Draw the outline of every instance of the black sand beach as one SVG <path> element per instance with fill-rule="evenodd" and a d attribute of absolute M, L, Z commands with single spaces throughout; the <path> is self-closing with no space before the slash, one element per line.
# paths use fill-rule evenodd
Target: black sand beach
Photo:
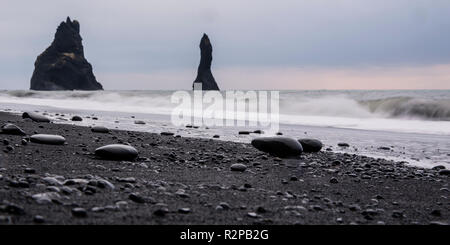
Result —
<path fill-rule="evenodd" d="M 204 139 L 187 138 L 147 133 L 112 130 L 107 134 L 91 132 L 90 128 L 69 125 L 33 122 L 12 114 L 0 113 L 0 123 L 13 123 L 22 128 L 29 135 L 37 133 L 63 135 L 66 139 L 66 145 L 46 145 L 29 142 L 22 144 L 23 136 L 0 135 L 3 141 L 0 156 L 0 224 L 240 224 L 425 224 L 446 224 L 450 223 L 449 186 L 449 177 L 438 169 L 420 169 L 389 161 L 360 156 L 322 151 L 318 153 L 305 153 L 298 159 L 280 159 L 265 154 L 246 144 Z M 129 143 L 139 151 L 139 158 L 132 162 L 95 159 L 93 151 L 100 146 L 115 143 Z M 247 165 L 245 172 L 230 171 L 230 165 L 240 163 Z"/>

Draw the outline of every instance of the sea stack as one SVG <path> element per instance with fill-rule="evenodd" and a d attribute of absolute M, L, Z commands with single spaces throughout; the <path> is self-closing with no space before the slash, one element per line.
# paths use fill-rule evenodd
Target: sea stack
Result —
<path fill-rule="evenodd" d="M 198 73 L 193 85 L 193 89 L 197 89 L 195 86 L 196 83 L 200 83 L 202 86 L 202 90 L 220 90 L 213 76 L 211 71 L 212 55 L 212 46 L 208 36 L 204 34 L 201 40 L 200 45 L 201 56 L 200 63 L 198 69 Z"/>
<path fill-rule="evenodd" d="M 76 20 L 71 21 L 68 16 L 66 21 L 61 23 L 57 29 L 53 42 L 42 54 L 38 56 L 35 62 L 35 69 L 32 76 L 30 89 L 35 90 L 103 90 L 102 85 L 97 82 L 92 70 L 91 64 L 85 58 L 82 43 L 82 39 L 80 35 L 80 23 Z"/>

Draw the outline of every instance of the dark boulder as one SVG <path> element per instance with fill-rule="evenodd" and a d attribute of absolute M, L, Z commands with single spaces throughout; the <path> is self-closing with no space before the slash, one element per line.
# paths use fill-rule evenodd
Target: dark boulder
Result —
<path fill-rule="evenodd" d="M 92 70 L 92 66 L 85 58 L 82 43 L 82 39 L 80 35 L 80 26 L 78 20 L 71 21 L 68 16 L 66 22 L 62 22 L 57 29 L 53 42 L 42 54 L 38 56 L 35 62 L 35 69 L 32 76 L 30 89 L 35 90 L 102 90 L 103 88 L 101 84 L 97 82 Z"/>
<path fill-rule="evenodd" d="M 65 138 L 59 135 L 41 134 L 35 134 L 30 137 L 30 141 L 34 143 L 44 144 L 55 145 L 61 145 L 65 143 Z"/>
<path fill-rule="evenodd" d="M 5 134 L 14 135 L 20 135 L 22 136 L 27 134 L 19 127 L 13 124 L 7 123 L 8 124 L 4 124 L 1 128 L 1 133 Z"/>
<path fill-rule="evenodd" d="M 314 139 L 300 139 L 298 140 L 302 147 L 304 152 L 318 152 L 322 149 L 323 145 L 321 141 Z"/>
<path fill-rule="evenodd" d="M 79 116 L 75 115 L 77 116 L 74 116 L 70 119 L 73 121 L 82 121 L 83 119 Z"/>
<path fill-rule="evenodd" d="M 261 151 L 268 153 L 275 156 L 282 157 L 290 157 L 299 156 L 303 151 L 302 145 L 296 140 L 292 138 L 286 137 L 260 137 L 252 140 L 251 144 L 256 148 Z"/>
<path fill-rule="evenodd" d="M 32 112 L 25 112 L 22 114 L 22 118 L 28 118 L 34 121 L 35 122 L 46 122 L 46 123 L 50 122 L 50 119 L 45 116 Z"/>
<path fill-rule="evenodd" d="M 202 84 L 202 90 L 220 90 L 213 76 L 211 71 L 212 55 L 212 46 L 208 36 L 204 34 L 201 40 L 200 45 L 201 55 L 200 64 L 199 64 L 197 77 L 193 84 L 193 89 L 197 89 L 196 84 Z"/>
<path fill-rule="evenodd" d="M 132 160 L 136 159 L 138 155 L 138 151 L 133 147 L 128 145 L 118 144 L 110 144 L 112 145 L 108 145 L 100 147 L 95 150 L 95 155 L 99 157 L 104 159 L 115 160 Z"/>

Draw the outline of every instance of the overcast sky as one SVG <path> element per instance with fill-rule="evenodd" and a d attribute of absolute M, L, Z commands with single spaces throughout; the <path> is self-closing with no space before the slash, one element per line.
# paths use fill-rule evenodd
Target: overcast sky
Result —
<path fill-rule="evenodd" d="M 144 0 L 76 0 L 41 0 L 37 1 L 21 0 L 0 0 L 0 89 L 28 89 L 36 57 L 51 44 L 57 25 L 68 16 L 80 22 L 86 58 L 92 65 L 98 81 L 107 89 L 189 89 L 195 77 L 199 59 L 198 43 L 204 31 L 209 35 L 213 45 L 213 72 L 220 87 L 224 89 L 419 89 L 450 89 L 450 0 L 280 0 L 276 1 L 256 0 L 166 0 L 162 1 Z"/>

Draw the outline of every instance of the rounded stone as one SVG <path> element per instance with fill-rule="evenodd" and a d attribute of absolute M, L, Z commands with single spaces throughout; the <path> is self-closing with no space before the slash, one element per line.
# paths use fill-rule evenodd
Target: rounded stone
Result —
<path fill-rule="evenodd" d="M 171 132 L 161 132 L 161 135 L 164 136 L 172 136 L 175 134 Z"/>
<path fill-rule="evenodd" d="M 290 157 L 299 156 L 303 151 L 302 145 L 296 140 L 292 138 L 286 137 L 261 137 L 252 140 L 251 144 L 257 149 L 261 151 L 265 152 L 278 157 Z"/>
<path fill-rule="evenodd" d="M 441 175 L 444 175 L 449 176 L 450 174 L 450 170 L 446 169 L 443 169 L 439 171 L 440 176 Z"/>
<path fill-rule="evenodd" d="M 109 133 L 110 130 L 107 128 L 103 126 L 93 126 L 91 129 L 92 132 L 101 133 Z"/>
<path fill-rule="evenodd" d="M 73 121 L 82 121 L 82 118 L 81 117 L 76 115 L 77 116 L 74 116 L 70 119 Z"/>
<path fill-rule="evenodd" d="M 322 142 L 316 139 L 300 139 L 298 140 L 302 147 L 304 152 L 318 152 L 322 149 L 323 145 Z"/>
<path fill-rule="evenodd" d="M 8 124 L 4 124 L 1 128 L 1 132 L 4 134 L 17 135 L 26 135 L 26 133 L 19 127 L 13 124 L 9 123 L 6 123 Z"/>
<path fill-rule="evenodd" d="M 249 135 L 250 133 L 250 131 L 239 131 L 238 134 L 241 135 Z"/>
<path fill-rule="evenodd" d="M 55 145 L 62 145 L 66 142 L 65 138 L 59 135 L 43 134 L 35 134 L 30 137 L 30 141 L 34 143 L 44 144 Z"/>
<path fill-rule="evenodd" d="M 95 155 L 99 157 L 104 159 L 115 160 L 134 160 L 138 155 L 138 151 L 133 147 L 128 145 L 118 144 L 110 144 L 112 145 L 107 145 L 100 147 L 95 150 Z"/>
<path fill-rule="evenodd" d="M 25 112 L 22 114 L 22 118 L 28 118 L 36 122 L 46 122 L 46 123 L 50 122 L 50 119 L 42 115 L 32 112 Z"/>
<path fill-rule="evenodd" d="M 72 210 L 72 214 L 74 217 L 78 217 L 82 218 L 87 217 L 87 211 L 83 208 L 73 208 Z"/>
<path fill-rule="evenodd" d="M 232 164 L 230 167 L 231 170 L 233 171 L 237 171 L 242 172 L 246 170 L 247 168 L 247 166 L 243 164 L 239 164 L 240 163 L 236 164 Z"/>

